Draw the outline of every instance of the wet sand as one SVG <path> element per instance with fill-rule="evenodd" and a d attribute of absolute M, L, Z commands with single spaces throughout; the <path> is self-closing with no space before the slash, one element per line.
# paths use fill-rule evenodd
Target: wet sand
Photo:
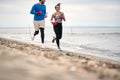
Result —
<path fill-rule="evenodd" d="M 63 51 L 58 51 L 53 49 L 47 48 L 43 49 L 39 46 L 23 42 L 13 40 L 2 38 L 0 38 L 0 80 L 120 80 L 120 63 L 108 60 L 98 58 L 89 56 L 87 56 L 75 53 Z"/>

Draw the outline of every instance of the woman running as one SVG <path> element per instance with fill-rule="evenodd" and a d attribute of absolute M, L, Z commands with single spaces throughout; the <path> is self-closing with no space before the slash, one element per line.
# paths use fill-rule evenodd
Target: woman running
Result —
<path fill-rule="evenodd" d="M 52 43 L 53 41 L 53 44 L 56 39 L 56 43 L 59 50 L 61 50 L 60 45 L 60 40 L 62 37 L 62 20 L 66 21 L 65 17 L 63 12 L 60 11 L 60 3 L 58 3 L 55 7 L 56 12 L 52 14 L 51 18 L 51 22 L 53 25 L 53 27 L 56 37 L 53 37 Z M 53 20 L 54 18 L 54 22 Z"/>

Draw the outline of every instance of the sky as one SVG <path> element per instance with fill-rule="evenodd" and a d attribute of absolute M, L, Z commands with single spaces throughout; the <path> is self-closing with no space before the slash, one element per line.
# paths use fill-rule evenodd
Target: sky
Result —
<path fill-rule="evenodd" d="M 46 0 L 46 4 L 48 16 L 46 19 L 46 26 L 52 26 L 50 22 L 51 15 L 55 12 L 54 6 L 58 3 L 62 3 L 61 8 L 61 12 L 64 12 L 66 19 L 65 23 L 64 21 L 63 24 L 63 25 L 68 27 L 71 26 L 75 26 L 79 27 L 84 26 L 105 26 L 109 27 L 112 26 L 117 27 L 115 26 L 120 27 L 120 0 Z M 33 15 L 30 14 L 30 11 L 32 7 L 36 2 L 37 4 L 39 0 L 0 0 L 0 27 L 27 27 L 28 25 L 33 26 Z"/>

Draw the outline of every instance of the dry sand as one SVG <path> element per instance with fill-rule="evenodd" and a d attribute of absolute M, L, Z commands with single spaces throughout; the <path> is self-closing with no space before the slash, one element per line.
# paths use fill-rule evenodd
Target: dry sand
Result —
<path fill-rule="evenodd" d="M 98 59 L 99 58 L 84 56 L 79 54 L 68 52 L 63 51 L 59 51 L 47 48 L 43 49 L 36 45 L 26 43 L 8 39 L 2 38 L 0 38 L 0 80 L 120 80 L 120 63 L 108 60 Z"/>

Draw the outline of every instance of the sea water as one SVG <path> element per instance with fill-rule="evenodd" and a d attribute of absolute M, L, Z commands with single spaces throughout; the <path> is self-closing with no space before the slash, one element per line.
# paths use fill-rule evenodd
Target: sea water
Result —
<path fill-rule="evenodd" d="M 104 27 L 101 26 L 97 27 L 63 27 L 63 35 L 61 40 L 60 43 L 62 50 L 74 52 L 84 54 L 89 56 L 90 55 L 112 60 L 120 62 L 120 27 Z M 0 28 L 0 37 L 3 37 L 13 39 L 18 39 L 16 40 L 31 42 L 39 45 L 41 42 L 40 34 L 35 37 L 34 41 L 31 41 L 31 36 L 32 36 L 34 32 L 34 28 L 32 27 L 3 27 L 5 28 Z M 46 27 L 45 30 L 45 46 L 51 48 L 57 49 L 56 43 L 52 43 L 53 36 L 55 36 L 54 32 L 52 27 Z"/>

